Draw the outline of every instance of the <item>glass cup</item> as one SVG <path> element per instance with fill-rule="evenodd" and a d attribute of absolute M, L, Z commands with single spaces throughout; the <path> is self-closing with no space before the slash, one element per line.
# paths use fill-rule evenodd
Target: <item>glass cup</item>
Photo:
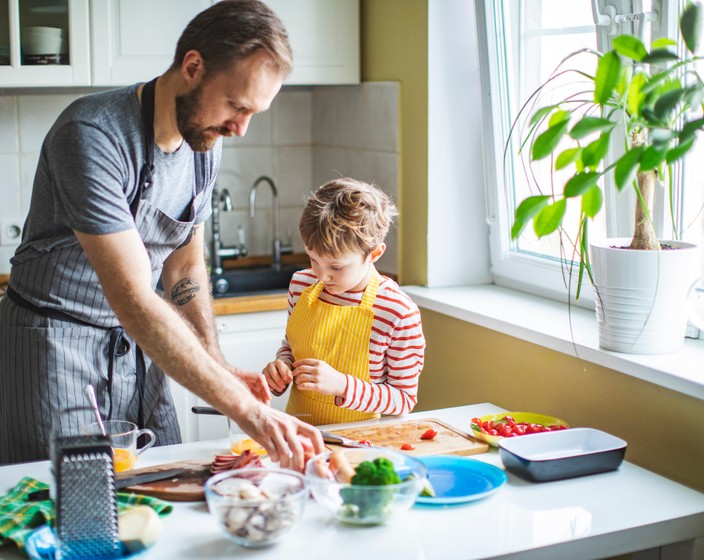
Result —
<path fill-rule="evenodd" d="M 228 418 L 228 426 L 230 446 L 231 452 L 236 455 L 241 455 L 246 449 L 261 456 L 267 454 L 266 450 L 258 443 L 252 439 L 241 429 L 237 423 Z"/>
<path fill-rule="evenodd" d="M 114 468 L 115 472 L 123 472 L 133 468 L 138 456 L 155 444 L 155 436 L 154 432 L 148 429 L 139 429 L 137 425 L 131 422 L 125 421 L 103 421 L 105 432 L 110 438 L 114 453 Z M 96 422 L 83 427 L 83 432 L 88 435 L 102 434 L 100 425 Z M 146 444 L 138 448 L 137 445 L 138 438 L 143 435 L 149 439 Z"/>

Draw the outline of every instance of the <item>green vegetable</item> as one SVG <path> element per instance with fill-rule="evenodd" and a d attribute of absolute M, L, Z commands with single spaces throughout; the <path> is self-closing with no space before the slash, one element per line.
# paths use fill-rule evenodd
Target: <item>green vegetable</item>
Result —
<path fill-rule="evenodd" d="M 391 461 L 382 457 L 373 460 L 360 463 L 355 469 L 355 473 L 350 482 L 351 486 L 341 489 L 340 494 L 345 505 L 345 516 L 352 519 L 366 520 L 371 523 L 383 521 L 390 510 L 396 490 L 392 488 L 379 488 L 373 489 L 363 488 L 367 486 L 383 486 L 399 484 L 401 481 Z"/>

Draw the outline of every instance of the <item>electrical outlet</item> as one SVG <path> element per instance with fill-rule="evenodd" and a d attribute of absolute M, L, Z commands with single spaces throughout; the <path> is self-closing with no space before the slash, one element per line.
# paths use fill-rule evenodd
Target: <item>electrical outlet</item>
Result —
<path fill-rule="evenodd" d="M 18 246 L 21 240 L 23 220 L 17 216 L 13 218 L 0 218 L 0 246 Z"/>

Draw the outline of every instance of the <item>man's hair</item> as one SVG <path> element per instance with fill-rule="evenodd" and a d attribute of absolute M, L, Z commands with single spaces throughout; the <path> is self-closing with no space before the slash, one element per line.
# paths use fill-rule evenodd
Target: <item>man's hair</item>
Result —
<path fill-rule="evenodd" d="M 389 196 L 376 186 L 365 182 L 349 178 L 340 178 L 327 182 L 308 196 L 299 224 L 299 228 L 305 247 L 322 256 L 336 257 L 348 252 L 357 253 L 368 256 L 374 248 L 383 242 L 394 219 L 399 214 Z"/>
<path fill-rule="evenodd" d="M 197 50 L 202 55 L 207 72 L 217 72 L 230 67 L 233 63 L 245 60 L 256 52 L 262 50 L 268 53 L 279 71 L 285 76 L 293 69 L 293 57 L 286 30 L 278 16 L 264 3 L 258 0 L 222 0 L 197 15 L 188 24 L 178 41 L 171 69 L 179 68 L 189 50 Z"/>

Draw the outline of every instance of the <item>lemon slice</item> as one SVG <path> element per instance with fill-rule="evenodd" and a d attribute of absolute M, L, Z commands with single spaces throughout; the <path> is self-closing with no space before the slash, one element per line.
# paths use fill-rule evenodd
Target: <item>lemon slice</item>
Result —
<path fill-rule="evenodd" d="M 423 488 L 420 494 L 420 496 L 427 497 L 435 497 L 436 493 L 429 479 L 425 478 L 423 484 Z"/>

